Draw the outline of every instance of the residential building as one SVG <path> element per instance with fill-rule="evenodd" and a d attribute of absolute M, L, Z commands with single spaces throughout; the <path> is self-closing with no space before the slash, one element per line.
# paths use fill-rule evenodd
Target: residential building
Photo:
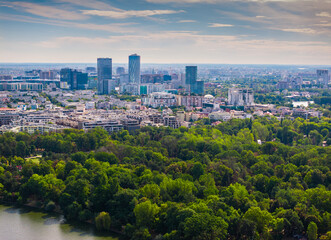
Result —
<path fill-rule="evenodd" d="M 254 94 L 253 90 L 249 89 L 244 89 L 230 88 L 228 91 L 228 103 L 229 105 L 240 106 L 253 105 L 254 103 Z"/>
<path fill-rule="evenodd" d="M 328 70 L 317 70 L 317 78 L 318 82 L 322 84 L 325 88 L 327 88 L 329 83 L 329 75 Z"/>

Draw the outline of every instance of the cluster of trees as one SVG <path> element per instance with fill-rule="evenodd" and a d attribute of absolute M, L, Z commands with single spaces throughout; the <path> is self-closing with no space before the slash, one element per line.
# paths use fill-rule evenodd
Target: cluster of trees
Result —
<path fill-rule="evenodd" d="M 255 120 L 232 120 L 214 127 L 199 125 L 190 129 L 182 127 L 178 129 L 145 127 L 132 134 L 122 131 L 108 135 L 103 129 L 95 129 L 86 133 L 76 130 L 66 130 L 62 133 L 39 134 L 9 133 L 0 136 L 0 198 L 4 201 L 24 203 L 34 200 L 38 201 L 48 210 L 60 209 L 68 219 L 93 222 L 98 229 L 106 231 L 115 230 L 122 232 L 128 239 L 249 239 L 280 239 L 292 237 L 296 235 L 306 235 L 310 239 L 331 239 L 331 184 L 331 146 L 322 146 L 322 141 L 330 141 L 331 121 L 311 119 L 311 121 L 302 119 L 278 121 L 272 118 L 262 118 Z M 23 159 L 25 157 L 42 151 L 42 157 L 39 162 Z M 258 144 L 256 140 L 262 140 L 262 144 Z"/>

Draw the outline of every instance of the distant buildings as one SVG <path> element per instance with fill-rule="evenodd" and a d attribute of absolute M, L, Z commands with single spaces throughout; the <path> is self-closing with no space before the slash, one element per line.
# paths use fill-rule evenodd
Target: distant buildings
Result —
<path fill-rule="evenodd" d="M 52 80 L 56 79 L 57 75 L 57 71 L 53 70 L 49 70 L 51 71 L 41 71 L 39 74 L 40 79 L 45 79 L 43 80 L 48 79 Z"/>
<path fill-rule="evenodd" d="M 177 105 L 179 106 L 192 107 L 202 107 L 203 105 L 203 96 L 178 96 L 178 101 Z"/>
<path fill-rule="evenodd" d="M 108 80 L 111 80 L 112 78 L 112 59 L 110 58 L 98 58 L 97 60 L 97 64 L 98 82 L 98 94 L 101 95 L 105 94 L 109 94 L 108 89 Z"/>
<path fill-rule="evenodd" d="M 185 72 L 186 74 L 185 83 L 187 87 L 187 90 L 189 93 L 202 94 L 204 93 L 204 82 L 202 81 L 197 81 L 197 66 L 186 66 L 186 70 Z"/>
<path fill-rule="evenodd" d="M 123 67 L 118 67 L 116 70 L 116 74 L 119 75 L 125 74 L 125 68 Z"/>
<path fill-rule="evenodd" d="M 254 103 L 254 95 L 253 90 L 249 89 L 244 89 L 230 88 L 228 91 L 228 104 L 231 105 L 238 106 L 242 106 L 253 105 Z"/>
<path fill-rule="evenodd" d="M 72 90 L 82 90 L 87 88 L 88 79 L 88 75 L 87 73 L 83 73 L 79 71 L 70 69 L 71 68 L 64 68 L 66 69 L 61 69 L 60 74 L 60 84 L 63 86 L 61 83 L 67 83 L 68 87 Z"/>
<path fill-rule="evenodd" d="M 177 104 L 177 100 L 176 95 L 170 93 L 162 92 L 155 92 L 153 93 L 152 93 L 148 96 L 142 98 L 142 101 L 143 105 L 152 106 L 153 108 L 164 107 L 176 106 Z"/>
<path fill-rule="evenodd" d="M 40 91 L 40 93 L 43 89 L 43 84 L 41 83 L 33 83 L 21 82 L 18 82 L 14 83 L 0 83 L 0 91 Z"/>
<path fill-rule="evenodd" d="M 325 87 L 323 88 L 328 88 L 329 80 L 329 75 L 328 70 L 317 70 L 316 75 L 317 73 L 317 78 L 318 82 L 322 84 Z"/>
<path fill-rule="evenodd" d="M 96 68 L 94 67 L 86 67 L 86 69 L 85 69 L 87 73 L 95 73 L 96 72 Z"/>
<path fill-rule="evenodd" d="M 280 90 L 291 89 L 301 89 L 303 84 L 303 80 L 301 76 L 289 76 L 291 77 L 286 77 L 285 79 L 278 82 L 277 86 Z"/>

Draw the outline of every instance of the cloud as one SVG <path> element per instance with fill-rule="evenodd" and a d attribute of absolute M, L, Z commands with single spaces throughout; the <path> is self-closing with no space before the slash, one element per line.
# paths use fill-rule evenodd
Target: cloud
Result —
<path fill-rule="evenodd" d="M 331 23 L 322 23 L 318 24 L 314 24 L 317 26 L 324 27 L 331 27 Z"/>
<path fill-rule="evenodd" d="M 24 11 L 32 14 L 35 15 L 47 18 L 59 19 L 64 20 L 79 20 L 86 19 L 86 16 L 83 15 L 72 11 L 69 11 L 50 6 L 46 6 L 28 2 L 7 2 L 5 3 L 16 9 Z"/>
<path fill-rule="evenodd" d="M 92 9 L 105 10 L 121 10 L 110 5 L 104 2 L 96 0 L 90 1 L 92 0 L 56 0 L 57 2 L 74 4 L 75 5 L 84 7 Z"/>
<path fill-rule="evenodd" d="M 281 31 L 288 32 L 300 33 L 309 34 L 315 34 L 316 32 L 316 30 L 309 28 L 295 28 L 291 29 L 280 29 Z"/>
<path fill-rule="evenodd" d="M 215 28 L 222 27 L 233 27 L 233 25 L 229 24 L 214 23 L 210 23 L 209 27 Z"/>
<path fill-rule="evenodd" d="M 316 16 L 321 17 L 329 17 L 330 19 L 331 15 L 331 14 L 327 12 L 319 12 L 321 13 L 317 13 Z"/>
<path fill-rule="evenodd" d="M 30 23 L 35 23 L 49 25 L 65 27 L 70 28 L 76 28 L 94 30 L 109 32 L 116 33 L 130 33 L 138 31 L 130 26 L 135 25 L 137 24 L 135 23 L 122 23 L 102 24 L 84 23 L 80 23 L 69 21 L 65 21 L 49 19 L 42 19 L 28 16 L 14 15 L 10 15 L 2 14 L 1 16 L 0 14 L 0 19 L 6 20 L 23 22 Z"/>
<path fill-rule="evenodd" d="M 92 15 L 106 17 L 118 19 L 122 19 L 132 17 L 148 17 L 158 15 L 171 14 L 175 14 L 185 12 L 182 10 L 178 11 L 170 10 L 147 10 L 133 11 L 135 10 L 127 11 L 123 10 L 119 11 L 110 11 L 90 10 L 82 10 L 82 13 L 86 15 Z"/>
<path fill-rule="evenodd" d="M 241 63 L 300 64 L 331 64 L 329 57 L 331 53 L 331 47 L 328 42 L 318 41 L 282 41 L 271 39 L 248 39 L 244 37 L 229 35 L 204 35 L 196 32 L 184 31 L 161 31 L 163 32 L 137 34 L 118 36 L 111 36 L 103 38 L 78 37 L 70 36 L 58 38 L 35 44 L 39 47 L 42 46 L 45 48 L 42 52 L 52 51 L 54 53 L 71 50 L 85 59 L 88 54 L 90 61 L 94 61 L 97 57 L 105 52 L 111 52 L 113 58 L 118 62 L 122 61 L 125 62 L 129 53 L 143 51 L 142 55 L 145 62 L 171 63 L 186 63 L 194 61 L 200 63 Z M 82 48 L 85 49 L 84 54 L 79 53 Z M 69 55 L 76 57 L 78 55 Z"/>
<path fill-rule="evenodd" d="M 182 20 L 178 21 L 178 23 L 194 23 L 198 21 L 195 20 Z"/>
<path fill-rule="evenodd" d="M 166 3 L 208 3 L 212 4 L 228 2 L 257 2 L 261 3 L 266 2 L 296 2 L 300 0 L 146 0 L 147 2 L 154 3 L 159 3 L 157 4 Z"/>

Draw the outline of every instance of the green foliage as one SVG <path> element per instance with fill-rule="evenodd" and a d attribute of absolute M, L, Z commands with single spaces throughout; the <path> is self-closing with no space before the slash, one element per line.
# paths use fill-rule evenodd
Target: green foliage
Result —
<path fill-rule="evenodd" d="M 145 127 L 131 134 L 127 131 L 121 131 L 110 135 L 102 129 L 98 128 L 88 132 L 67 129 L 60 133 L 38 134 L 16 133 L 7 133 L 0 135 L 0 201 L 23 203 L 35 201 L 47 211 L 61 210 L 67 219 L 94 222 L 99 229 L 109 231 L 110 227 L 119 231 L 124 230 L 127 239 L 284 239 L 307 234 L 311 240 L 318 235 L 322 239 L 328 239 L 331 215 L 331 170 L 331 146 L 323 146 L 330 138 L 331 124 L 329 119 L 286 119 L 280 122 L 274 118 L 259 118 L 255 120 L 233 119 L 215 126 L 204 126 L 204 121 L 189 129 L 182 127 L 178 129 Z M 31 156 L 41 155 L 36 162 L 31 160 Z M 262 146 L 257 143 L 258 139 L 262 140 Z"/>
<path fill-rule="evenodd" d="M 95 223 L 98 230 L 110 230 L 111 224 L 111 219 L 109 213 L 105 212 L 100 212 L 96 218 L 95 219 Z"/>
<path fill-rule="evenodd" d="M 156 220 L 156 215 L 157 215 L 159 211 L 159 207 L 155 204 L 152 204 L 148 199 L 147 201 L 140 203 L 134 208 L 134 213 L 136 218 L 136 222 L 137 226 L 142 227 L 152 227 Z"/>
<path fill-rule="evenodd" d="M 316 240 L 317 238 L 317 227 L 316 223 L 312 222 L 310 222 L 307 229 L 308 240 Z"/>

